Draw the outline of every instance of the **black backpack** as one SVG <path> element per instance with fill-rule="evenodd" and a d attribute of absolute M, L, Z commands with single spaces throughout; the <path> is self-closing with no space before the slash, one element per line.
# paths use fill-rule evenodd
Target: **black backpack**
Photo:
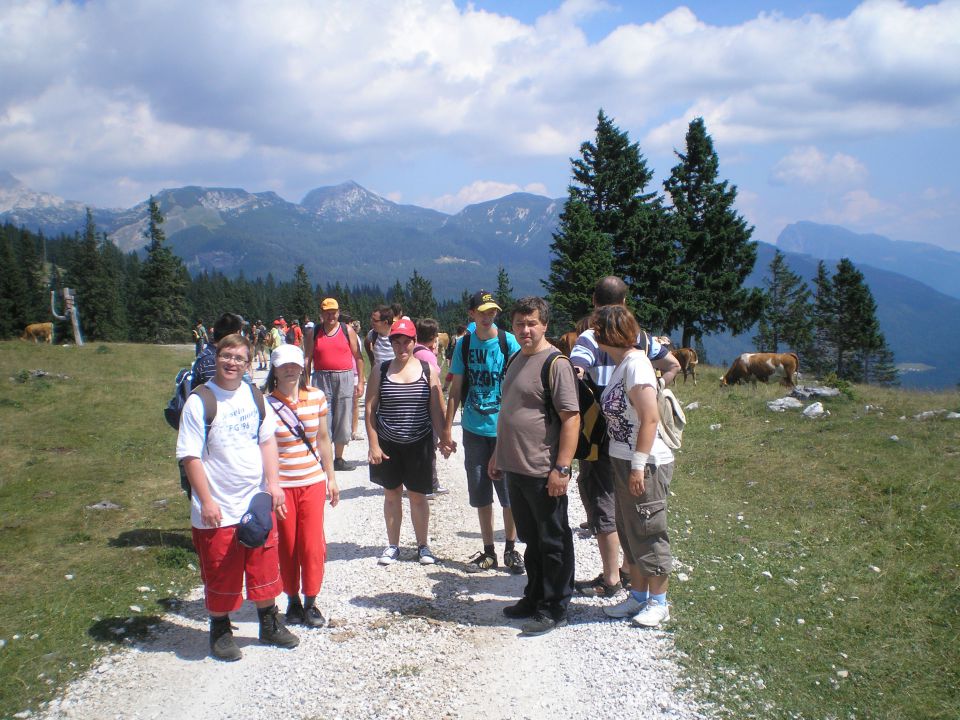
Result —
<path fill-rule="evenodd" d="M 461 357 L 465 371 L 462 377 L 461 392 L 461 403 L 465 403 L 468 395 L 469 379 L 470 375 L 468 362 L 469 354 L 470 339 L 473 333 L 467 332 L 459 342 Z M 511 357 L 507 344 L 506 331 L 499 328 L 497 337 L 500 350 L 505 360 L 504 373 Z"/>
<path fill-rule="evenodd" d="M 593 461 L 598 459 L 601 446 L 607 438 L 607 423 L 600 406 L 595 388 L 592 383 L 575 376 L 577 385 L 578 409 L 580 424 L 577 447 L 574 454 L 574 459 Z M 552 400 L 552 387 L 551 380 L 554 363 L 561 359 L 570 362 L 569 358 L 556 350 L 548 355 L 541 369 L 541 383 L 544 390 L 544 401 L 548 424 L 556 413 Z M 520 352 L 516 352 L 508 359 L 507 367 Z"/>

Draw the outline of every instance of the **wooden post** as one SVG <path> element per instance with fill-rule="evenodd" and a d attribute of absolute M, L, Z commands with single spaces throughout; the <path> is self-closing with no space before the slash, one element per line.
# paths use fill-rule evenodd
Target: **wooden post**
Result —
<path fill-rule="evenodd" d="M 65 306 L 65 310 L 63 315 L 57 313 L 56 308 L 56 292 L 51 290 L 51 311 L 55 318 L 59 320 L 66 320 L 68 315 L 71 319 L 76 346 L 83 346 L 83 340 L 80 327 L 74 292 L 71 288 L 63 288 L 62 291 Z"/>

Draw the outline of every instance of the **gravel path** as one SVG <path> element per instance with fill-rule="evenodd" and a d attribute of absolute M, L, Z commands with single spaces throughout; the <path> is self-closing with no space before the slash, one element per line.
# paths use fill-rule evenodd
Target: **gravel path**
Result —
<path fill-rule="evenodd" d="M 243 660 L 227 664 L 208 658 L 207 622 L 199 590 L 168 615 L 151 639 L 105 658 L 48 707 L 46 718 L 235 718 L 246 720 L 273 718 L 452 718 L 494 720 L 501 718 L 595 718 L 598 714 L 650 718 L 703 718 L 708 714 L 684 691 L 670 632 L 644 631 L 604 617 L 601 605 L 617 602 L 575 597 L 570 607 L 570 625 L 539 638 L 518 638 L 519 621 L 506 621 L 500 610 L 520 597 L 526 577 L 499 572 L 468 576 L 463 562 L 481 546 L 475 510 L 468 507 L 461 453 L 437 463 L 442 483 L 452 492 L 431 502 L 431 546 L 440 562 L 427 568 L 415 562 L 415 543 L 406 503 L 401 540 L 401 561 L 387 568 L 375 563 L 385 543 L 381 492 L 368 481 L 365 441 L 350 443 L 345 457 L 359 464 L 355 471 L 339 473 L 342 503 L 327 512 L 328 563 L 319 605 L 332 623 L 325 629 L 294 628 L 302 643 L 291 652 L 257 644 L 256 612 L 249 602 L 233 616 Z M 592 576 L 600 566 L 595 541 L 576 537 L 577 577 Z M 574 494 L 570 504 L 570 522 L 575 528 L 583 519 L 583 509 Z M 497 552 L 502 553 L 502 530 L 497 532 Z"/>

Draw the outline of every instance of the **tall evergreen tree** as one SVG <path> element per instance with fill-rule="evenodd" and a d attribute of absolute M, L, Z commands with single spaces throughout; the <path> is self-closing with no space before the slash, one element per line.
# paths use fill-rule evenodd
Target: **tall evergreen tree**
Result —
<path fill-rule="evenodd" d="M 19 269 L 11 235 L 12 229 L 9 225 L 0 229 L 0 338 L 10 338 L 22 332 L 24 327 L 30 320 L 25 316 L 27 291 L 23 276 Z"/>
<path fill-rule="evenodd" d="M 303 263 L 297 266 L 293 280 L 293 288 L 292 290 L 289 311 L 295 318 L 302 319 L 305 314 L 315 313 L 314 309 L 316 305 L 314 301 L 310 282 Z M 349 305 L 345 297 L 344 303 Z"/>
<path fill-rule="evenodd" d="M 589 244 L 590 252 L 614 254 L 611 270 L 605 274 L 617 273 L 627 282 L 631 290 L 630 303 L 646 327 L 662 326 L 670 314 L 678 288 L 676 243 L 659 193 L 646 191 L 653 176 L 636 142 L 631 144 L 628 133 L 621 131 L 601 109 L 598 114 L 595 141 L 581 143 L 579 159 L 571 159 L 573 178 L 565 211 L 574 203 L 583 203 L 593 218 L 596 231 L 607 236 L 609 245 Z M 573 284 L 593 286 L 602 275 L 565 279 Z M 562 262 L 569 254 L 555 235 L 554 253 Z M 602 259 L 586 259 L 577 271 L 606 264 Z M 574 321 L 592 308 L 592 301 L 575 310 Z M 551 273 L 562 273 L 564 267 L 551 265 Z"/>
<path fill-rule="evenodd" d="M 541 282 L 547 291 L 547 298 L 554 316 L 554 332 L 566 332 L 582 317 L 592 311 L 593 290 L 598 279 L 614 272 L 610 235 L 597 229 L 594 217 L 586 203 L 570 196 L 561 215 L 558 229 L 551 247 L 550 273 L 547 280 Z"/>
<path fill-rule="evenodd" d="M 407 303 L 408 299 L 405 292 L 404 287 L 398 278 L 395 283 L 387 293 L 386 298 L 387 302 L 399 304 L 404 310 L 406 312 Z"/>
<path fill-rule="evenodd" d="M 192 323 L 188 320 L 185 296 L 186 270 L 181 259 L 167 247 L 162 226 L 164 218 L 155 199 L 151 196 L 149 203 L 149 217 L 146 235 L 148 239 L 147 256 L 141 267 L 140 309 L 139 318 L 141 338 L 149 342 L 185 341 Z"/>
<path fill-rule="evenodd" d="M 750 327 L 759 317 L 762 299 L 761 290 L 744 288 L 743 283 L 754 267 L 757 247 L 750 240 L 753 230 L 735 210 L 736 187 L 719 180 L 719 160 L 701 117 L 690 122 L 686 136 L 686 153 L 675 152 L 680 160 L 664 185 L 672 200 L 672 214 L 678 236 L 682 290 L 676 296 L 678 302 L 669 319 L 668 326 L 682 328 L 682 345 L 689 347 L 692 339 L 705 333 L 730 329 L 736 334 Z"/>
<path fill-rule="evenodd" d="M 503 265 L 498 265 L 497 286 L 494 296 L 498 305 L 503 309 L 498 315 L 497 324 L 501 327 L 511 327 L 512 323 L 510 316 L 511 309 L 515 301 L 513 288 L 507 271 Z"/>
<path fill-rule="evenodd" d="M 839 378 L 859 382 L 867 382 L 870 375 L 870 364 L 875 354 L 883 350 L 886 344 L 876 316 L 876 304 L 862 274 L 848 258 L 842 258 L 839 263 L 832 280 L 833 305 L 835 313 L 831 341 L 834 360 L 834 370 Z"/>
<path fill-rule="evenodd" d="M 757 351 L 779 352 L 781 348 L 793 350 L 805 359 L 810 352 L 813 336 L 813 323 L 809 289 L 801 277 L 790 270 L 784 255 L 777 249 L 769 267 L 770 276 L 764 280 L 763 307 L 759 323 L 759 333 L 753 338 Z"/>
<path fill-rule="evenodd" d="M 831 278 L 824 261 L 818 261 L 817 273 L 814 280 L 814 291 L 812 317 L 813 327 L 813 341 L 814 351 L 810 353 L 805 365 L 808 370 L 818 377 L 822 377 L 828 373 L 833 364 L 834 352 L 832 345 L 836 312 Z"/>
<path fill-rule="evenodd" d="M 437 313 L 437 303 L 433 293 L 431 281 L 420 275 L 416 269 L 406 285 L 405 292 L 406 302 L 403 306 L 405 313 L 415 320 L 428 317 L 436 319 Z"/>

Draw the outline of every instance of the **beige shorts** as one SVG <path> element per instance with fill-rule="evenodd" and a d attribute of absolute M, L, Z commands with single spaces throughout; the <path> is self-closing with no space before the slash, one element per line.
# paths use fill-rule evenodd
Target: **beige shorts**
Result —
<path fill-rule="evenodd" d="M 639 566 L 642 574 L 646 576 L 662 576 L 670 573 L 672 569 L 672 557 L 667 527 L 667 499 L 674 468 L 674 463 L 659 466 L 648 464 L 645 469 L 645 493 L 639 497 L 632 495 L 629 489 L 630 461 L 611 457 L 610 462 L 613 476 L 616 505 L 616 526 L 624 554 L 629 563 Z"/>

